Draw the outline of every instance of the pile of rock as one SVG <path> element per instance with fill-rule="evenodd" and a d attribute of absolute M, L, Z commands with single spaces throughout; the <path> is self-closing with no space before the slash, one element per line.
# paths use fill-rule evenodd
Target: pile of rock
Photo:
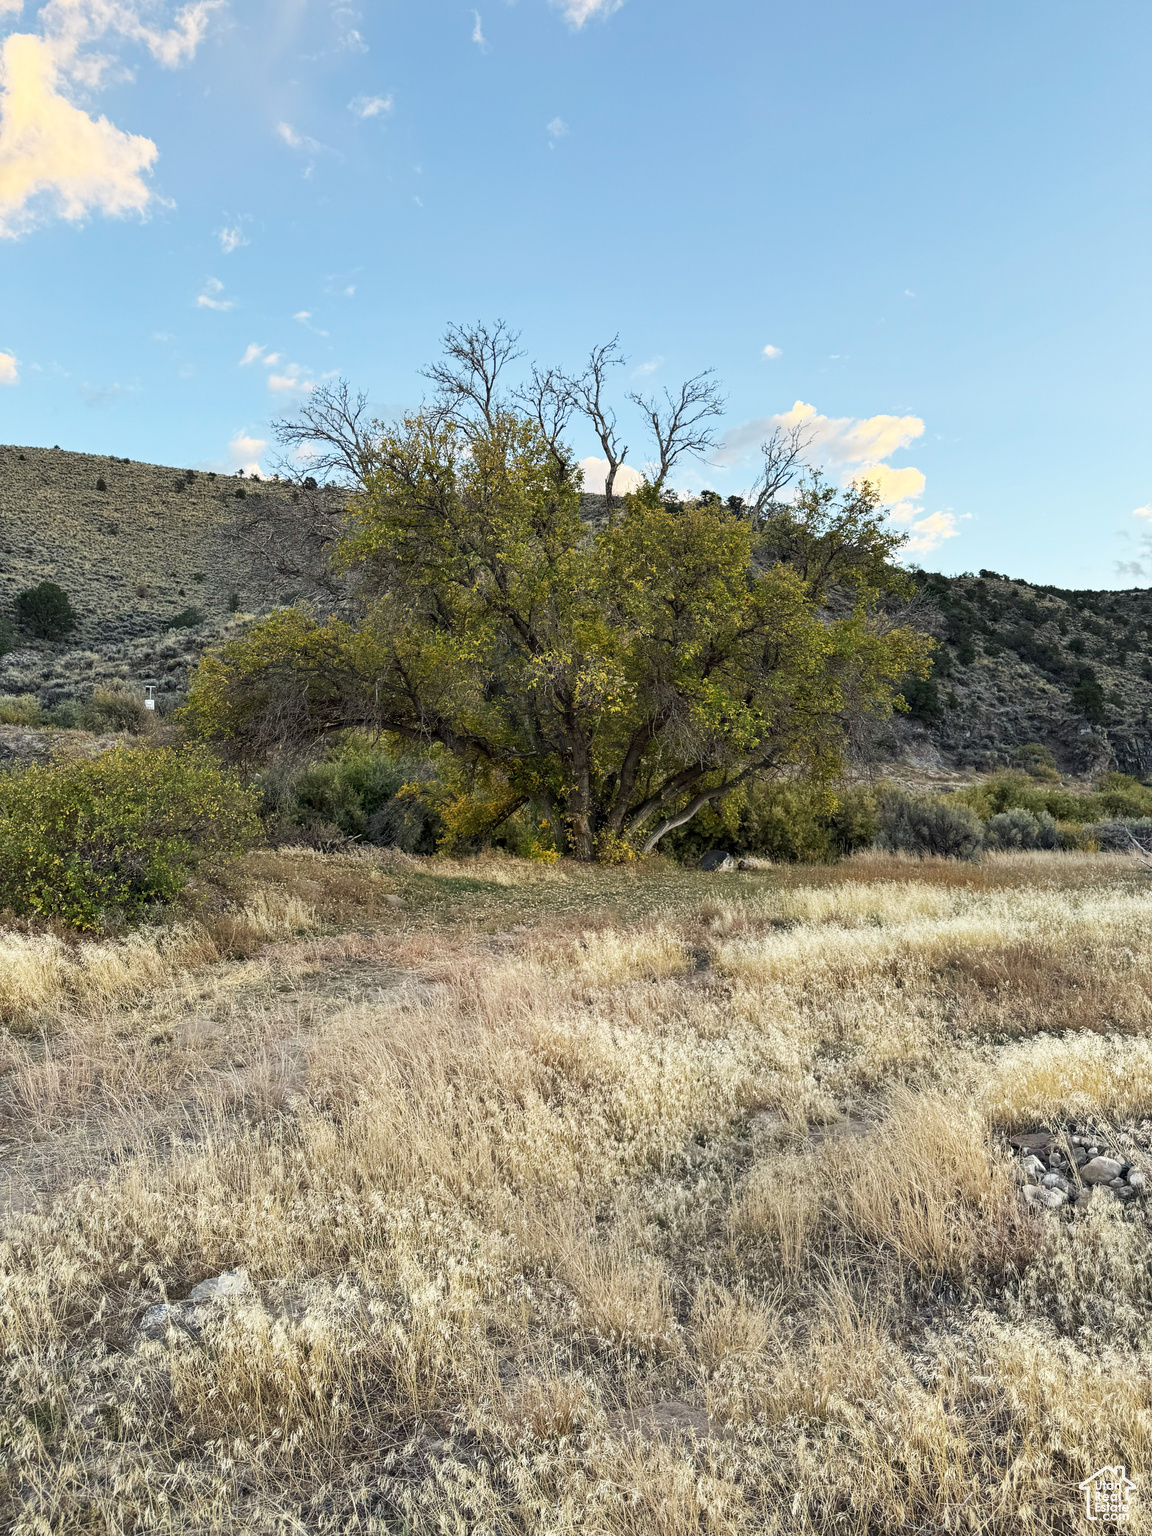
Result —
<path fill-rule="evenodd" d="M 1019 1169 L 1023 1182 L 1021 1194 L 1028 1204 L 1039 1209 L 1057 1209 L 1067 1205 L 1074 1209 L 1085 1209 L 1097 1191 L 1123 1202 L 1135 1201 L 1147 1192 L 1147 1176 L 1145 1170 L 1121 1156 L 1112 1154 L 1104 1137 L 1090 1127 L 1074 1127 L 1061 1132 L 1040 1131 L 1009 1138 L 1019 1157 Z"/>

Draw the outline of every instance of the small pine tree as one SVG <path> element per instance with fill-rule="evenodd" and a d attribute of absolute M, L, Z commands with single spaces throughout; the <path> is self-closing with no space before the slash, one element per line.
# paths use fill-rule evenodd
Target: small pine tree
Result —
<path fill-rule="evenodd" d="M 15 600 L 15 609 L 19 622 L 39 638 L 49 640 L 59 639 L 77 627 L 77 619 L 67 594 L 55 582 L 45 581 L 18 594 Z"/>

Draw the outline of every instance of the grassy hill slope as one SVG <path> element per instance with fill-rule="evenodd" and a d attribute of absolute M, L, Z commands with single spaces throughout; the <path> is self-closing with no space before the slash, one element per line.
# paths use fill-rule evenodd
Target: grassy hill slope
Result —
<path fill-rule="evenodd" d="M 336 493 L 297 491 L 285 483 L 200 472 L 55 449 L 0 447 L 0 611 L 9 614 L 16 593 L 45 580 L 55 581 L 69 594 L 80 624 L 65 642 L 52 644 L 22 636 L 19 649 L 0 659 L 0 692 L 35 692 L 46 705 L 86 694 L 95 682 L 113 678 L 159 681 L 161 697 L 184 689 L 189 662 L 244 616 L 304 597 L 330 604 L 340 591 L 325 575 L 323 544 L 342 498 Z"/>

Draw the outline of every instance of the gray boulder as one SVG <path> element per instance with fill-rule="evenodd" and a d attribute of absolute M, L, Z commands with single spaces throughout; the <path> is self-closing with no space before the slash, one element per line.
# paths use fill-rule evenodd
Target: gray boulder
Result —
<path fill-rule="evenodd" d="M 1096 1156 L 1079 1170 L 1081 1179 L 1085 1184 L 1109 1184 L 1123 1173 L 1123 1164 L 1106 1156 Z"/>
<path fill-rule="evenodd" d="M 730 852 L 724 850 L 714 849 L 703 855 L 699 862 L 699 869 L 705 872 L 727 872 L 735 869 L 735 860 Z"/>

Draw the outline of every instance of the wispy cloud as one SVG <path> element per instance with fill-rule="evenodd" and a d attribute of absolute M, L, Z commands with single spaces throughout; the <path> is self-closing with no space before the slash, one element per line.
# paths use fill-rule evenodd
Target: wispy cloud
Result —
<path fill-rule="evenodd" d="M 244 367 L 252 364 L 261 358 L 265 351 L 265 347 L 260 344 L 252 343 L 249 344 L 239 362 L 239 366 Z"/>
<path fill-rule="evenodd" d="M 177 12 L 170 27 L 156 28 L 143 19 L 157 9 L 141 0 L 51 0 L 38 12 L 39 31 L 10 33 L 0 47 L 0 236 L 19 237 L 53 215 L 77 223 L 94 211 L 111 217 L 147 212 L 154 195 L 146 179 L 159 153 L 152 139 L 120 130 L 105 117 L 93 117 L 74 104 L 67 93 L 72 86 L 95 92 L 109 75 L 120 81 L 131 78 L 108 52 L 92 53 L 91 44 L 115 37 L 144 46 L 159 64 L 172 69 L 192 59 L 221 0 L 197 0 Z M 18 13 L 22 7 L 9 1 L 0 5 L 4 14 Z"/>
<path fill-rule="evenodd" d="M 14 386 L 20 382 L 18 361 L 14 354 L 6 352 L 0 352 L 0 386 Z"/>
<path fill-rule="evenodd" d="M 87 382 L 80 384 L 80 393 L 85 402 L 90 408 L 99 409 L 114 403 L 126 395 L 138 393 L 138 386 L 124 386 L 117 382 L 94 386 Z"/>
<path fill-rule="evenodd" d="M 248 245 L 249 241 L 241 225 L 237 224 L 220 229 L 217 233 L 222 252 L 226 254 L 231 254 L 237 249 Z"/>
<path fill-rule="evenodd" d="M 664 360 L 663 355 L 658 355 L 636 366 L 632 373 L 632 378 L 642 378 L 649 377 L 655 373 L 663 366 Z"/>
<path fill-rule="evenodd" d="M 593 18 L 607 18 L 623 6 L 624 0 L 552 0 L 552 4 L 562 11 L 565 18 L 573 28 L 578 30 Z"/>
<path fill-rule="evenodd" d="M 329 332 L 312 324 L 313 313 L 304 309 L 294 314 L 292 318 L 314 334 L 325 338 L 329 337 Z"/>
<path fill-rule="evenodd" d="M 365 120 L 392 113 L 394 102 L 393 95 L 386 96 L 376 96 L 361 95 L 354 98 L 348 105 L 348 110 L 360 119 Z"/>
<path fill-rule="evenodd" d="M 219 298 L 224 290 L 224 284 L 219 280 L 210 276 L 205 282 L 203 290 L 196 300 L 196 307 L 221 312 L 229 311 L 235 307 L 235 300 Z"/>
<path fill-rule="evenodd" d="M 482 29 L 482 20 L 478 11 L 474 11 L 474 25 L 470 40 L 484 51 L 488 48 L 488 44 Z"/>
<path fill-rule="evenodd" d="M 562 118 L 557 116 L 547 124 L 546 132 L 552 144 L 567 136 L 570 131 L 568 126 Z"/>
<path fill-rule="evenodd" d="M 776 359 L 782 356 L 782 349 L 772 344 L 766 344 L 762 350 L 762 356 L 767 359 L 772 360 Z"/>

